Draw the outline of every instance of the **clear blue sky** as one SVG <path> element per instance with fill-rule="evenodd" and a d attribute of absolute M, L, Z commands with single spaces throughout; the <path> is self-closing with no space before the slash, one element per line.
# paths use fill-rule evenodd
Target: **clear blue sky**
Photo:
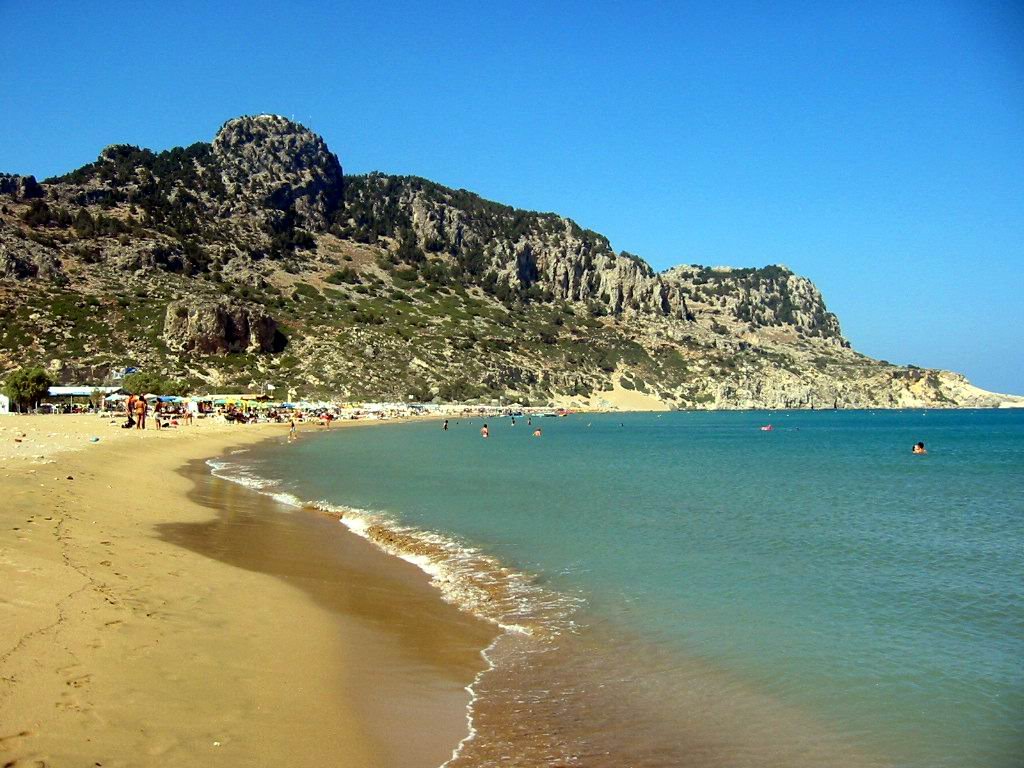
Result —
<path fill-rule="evenodd" d="M 781 262 L 816 281 L 856 348 L 877 358 L 964 371 L 981 387 L 1024 393 L 1024 4 L 1019 2 L 735 3 L 260 3 L 57 3 L 0 1 L 0 170 L 47 176 L 88 163 L 106 144 L 126 142 L 158 149 L 210 139 L 223 121 L 238 114 L 272 112 L 292 116 L 324 136 L 348 172 L 412 173 L 524 208 L 555 211 L 609 236 L 614 246 L 640 254 L 659 270 L 681 262 L 749 266 Z"/>

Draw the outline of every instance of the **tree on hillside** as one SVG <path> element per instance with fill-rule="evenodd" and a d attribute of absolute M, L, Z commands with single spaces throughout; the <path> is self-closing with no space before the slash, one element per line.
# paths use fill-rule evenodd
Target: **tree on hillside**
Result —
<path fill-rule="evenodd" d="M 125 376 L 121 385 L 125 391 L 136 394 L 173 395 L 185 395 L 188 390 L 188 385 L 184 382 L 165 379 L 157 374 L 140 372 Z"/>
<path fill-rule="evenodd" d="M 7 377 L 4 387 L 4 392 L 19 409 L 33 408 L 37 406 L 41 398 L 47 394 L 48 390 L 55 383 L 41 367 L 31 368 L 20 368 Z"/>
<path fill-rule="evenodd" d="M 411 265 L 416 265 L 424 261 L 425 257 L 418 244 L 416 236 L 411 229 L 404 229 L 399 233 L 397 249 L 395 255 L 399 260 Z"/>

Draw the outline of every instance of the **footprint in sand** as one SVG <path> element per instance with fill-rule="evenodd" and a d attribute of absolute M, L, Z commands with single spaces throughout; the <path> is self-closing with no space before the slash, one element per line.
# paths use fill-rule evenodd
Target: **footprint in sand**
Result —
<path fill-rule="evenodd" d="M 31 731 L 26 730 L 17 733 L 0 736 L 0 751 L 12 750 L 22 748 L 22 740 L 33 735 Z M 3 768 L 8 768 L 8 766 L 15 766 L 19 765 L 18 759 L 5 763 Z"/>
<path fill-rule="evenodd" d="M 66 685 L 74 688 L 81 688 L 89 683 L 91 680 L 92 674 L 86 673 L 70 679 L 64 682 Z"/>

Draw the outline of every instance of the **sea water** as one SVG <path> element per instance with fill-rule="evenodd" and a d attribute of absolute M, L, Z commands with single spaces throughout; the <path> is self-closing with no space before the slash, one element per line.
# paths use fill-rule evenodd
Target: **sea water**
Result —
<path fill-rule="evenodd" d="M 428 568 L 447 597 L 507 628 L 488 655 L 493 667 L 474 684 L 474 733 L 451 762 L 455 765 L 786 765 L 1011 766 L 1024 764 L 1024 411 L 773 412 L 630 414 L 488 420 L 490 438 L 480 438 L 481 418 L 450 419 L 448 432 L 436 421 L 372 428 L 339 429 L 250 451 L 224 471 L 289 498 L 336 509 L 350 526 Z M 910 454 L 919 439 L 927 444 L 927 456 Z"/>

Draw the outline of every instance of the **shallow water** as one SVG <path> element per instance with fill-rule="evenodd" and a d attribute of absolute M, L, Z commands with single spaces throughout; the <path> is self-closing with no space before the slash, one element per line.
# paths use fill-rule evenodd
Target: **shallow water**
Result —
<path fill-rule="evenodd" d="M 445 760 L 465 732 L 466 686 L 483 666 L 478 649 L 493 639 L 495 628 L 440 603 L 420 571 L 386 556 L 365 541 L 339 534 L 337 520 L 313 511 L 288 507 L 215 477 L 199 462 L 182 470 L 195 484 L 189 498 L 216 513 L 209 521 L 169 522 L 156 527 L 164 540 L 235 567 L 270 575 L 294 587 L 296 601 L 307 597 L 331 615 L 338 644 L 344 655 L 333 664 L 310 658 L 298 659 L 291 686 L 302 692 L 309 684 L 302 675 L 317 674 L 332 682 L 339 701 L 316 700 L 314 706 L 347 719 L 342 729 L 356 735 L 375 768 L 430 768 Z M 347 754 L 334 733 L 323 734 L 326 747 L 317 757 Z M 279 708 L 279 728 L 291 729 L 289 706 Z M 234 631 L 231 621 L 224 621 L 222 630 L 229 634 Z M 280 653 L 295 651 L 286 643 Z"/>
<path fill-rule="evenodd" d="M 476 681 L 475 735 L 457 765 L 831 765 L 1004 766 L 1021 765 L 1024 698 L 1024 412 L 901 412 L 677 413 L 535 419 L 545 436 L 534 440 L 524 420 L 492 419 L 490 440 L 479 438 L 480 420 L 452 422 L 446 434 L 437 422 L 342 431 L 252 450 L 221 471 L 270 479 L 269 491 L 348 509 L 346 523 L 431 568 L 448 597 L 513 629 L 488 651 L 495 668 Z M 917 439 L 928 443 L 928 456 L 911 456 L 909 448 Z"/>

